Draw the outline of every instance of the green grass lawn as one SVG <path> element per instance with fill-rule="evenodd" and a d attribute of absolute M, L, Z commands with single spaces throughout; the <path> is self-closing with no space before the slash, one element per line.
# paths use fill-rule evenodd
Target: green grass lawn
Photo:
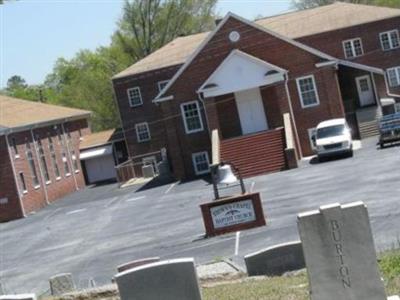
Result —
<path fill-rule="evenodd" d="M 249 278 L 240 282 L 224 283 L 218 284 L 212 287 L 203 287 L 203 295 L 205 300 L 267 300 L 308 300 L 308 281 L 306 273 L 293 276 L 289 276 L 266 278 L 259 278 L 255 279 Z M 386 290 L 388 296 L 400 293 L 400 250 L 385 252 L 381 255 L 379 264 L 385 283 Z"/>
<path fill-rule="evenodd" d="M 308 282 L 306 272 L 301 272 L 296 275 L 276 277 L 253 277 L 225 282 L 218 282 L 203 284 L 202 291 L 204 300 L 286 300 L 309 300 L 308 291 Z M 396 250 L 381 254 L 379 264 L 382 275 L 384 279 L 387 295 L 391 295 L 400 294 L 400 250 Z M 66 296 L 57 298 L 49 297 L 41 298 L 49 300 L 119 300 L 118 291 L 113 287 L 102 291 L 83 293 L 71 296 Z"/>

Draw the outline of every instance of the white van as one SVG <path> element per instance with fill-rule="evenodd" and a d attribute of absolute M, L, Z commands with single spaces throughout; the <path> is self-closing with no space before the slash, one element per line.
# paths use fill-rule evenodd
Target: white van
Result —
<path fill-rule="evenodd" d="M 318 124 L 315 135 L 312 139 L 315 141 L 315 145 L 317 153 L 319 159 L 326 157 L 331 156 L 342 154 L 347 154 L 352 157 L 353 153 L 353 143 L 351 135 L 351 130 L 348 125 L 344 118 L 338 118 L 325 121 Z"/>

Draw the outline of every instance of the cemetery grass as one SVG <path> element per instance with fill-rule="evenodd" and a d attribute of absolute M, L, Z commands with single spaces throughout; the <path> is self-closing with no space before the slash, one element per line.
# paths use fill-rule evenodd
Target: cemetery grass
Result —
<path fill-rule="evenodd" d="M 233 282 L 224 284 L 223 283 L 210 287 L 203 287 L 203 293 L 205 300 L 240 300 L 244 299 L 249 300 L 309 300 L 308 291 L 308 281 L 306 272 L 304 271 L 296 275 L 266 278 L 268 277 L 251 278 L 237 283 Z M 400 293 L 400 249 L 382 253 L 379 257 L 379 264 L 382 275 L 384 279 L 387 295 L 394 295 Z"/>
<path fill-rule="evenodd" d="M 227 280 L 226 278 L 212 282 L 202 283 L 202 292 L 204 300 L 279 300 L 309 300 L 308 291 L 308 283 L 306 271 L 302 270 L 293 274 L 279 277 L 252 277 L 244 279 Z M 394 295 L 400 293 L 400 249 L 383 253 L 379 257 L 379 264 L 382 275 L 384 279 L 387 295 Z M 118 293 L 114 287 L 95 293 L 78 293 L 73 296 L 51 297 L 41 297 L 41 299 L 52 300 L 119 300 Z"/>

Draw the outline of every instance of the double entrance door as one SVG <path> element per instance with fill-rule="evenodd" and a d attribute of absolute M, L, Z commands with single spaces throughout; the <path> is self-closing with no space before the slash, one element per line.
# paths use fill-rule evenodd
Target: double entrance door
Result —
<path fill-rule="evenodd" d="M 238 92 L 235 93 L 235 99 L 239 116 L 242 132 L 243 135 L 257 132 L 261 131 L 268 130 L 268 125 L 263 103 L 261 94 L 259 88 L 250 89 Z"/>

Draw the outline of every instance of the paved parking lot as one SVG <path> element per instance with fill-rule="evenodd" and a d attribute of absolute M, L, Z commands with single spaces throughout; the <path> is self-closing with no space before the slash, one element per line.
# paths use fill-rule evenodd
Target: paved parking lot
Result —
<path fill-rule="evenodd" d="M 130 260 L 153 256 L 165 258 L 180 257 L 194 257 L 199 264 L 223 257 L 234 256 L 235 234 L 208 239 L 200 238 L 204 231 L 199 205 L 212 199 L 212 187 L 205 181 L 199 180 L 194 182 L 170 184 L 150 189 L 137 191 L 137 186 L 119 190 L 116 184 L 88 188 L 63 199 L 27 218 L 12 222 L 0 224 L 0 281 L 7 292 L 45 292 L 48 288 L 47 278 L 60 272 L 72 272 L 78 287 L 86 287 L 92 278 L 98 285 L 108 283 L 115 273 L 117 265 Z M 268 226 L 241 232 L 239 255 L 243 255 L 274 244 L 298 239 L 296 215 L 301 212 L 317 208 L 321 205 L 336 202 L 344 203 L 362 200 L 368 205 L 376 244 L 379 251 L 399 244 L 400 235 L 399 181 L 400 146 L 380 150 L 375 147 L 376 138 L 363 141 L 363 148 L 355 152 L 354 158 L 340 159 L 318 164 L 303 161 L 300 168 L 293 170 L 247 179 L 246 186 L 261 193 Z"/>

